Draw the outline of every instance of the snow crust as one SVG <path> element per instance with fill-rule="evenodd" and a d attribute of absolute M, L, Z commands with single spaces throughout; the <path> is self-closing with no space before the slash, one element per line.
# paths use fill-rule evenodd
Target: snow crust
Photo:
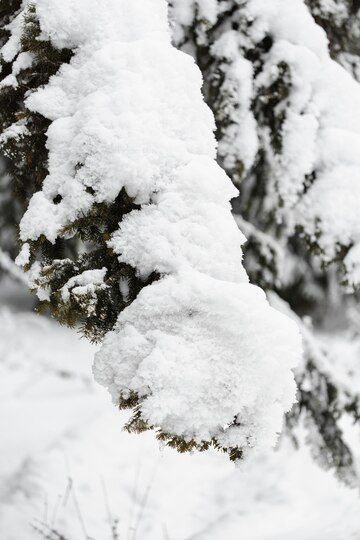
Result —
<path fill-rule="evenodd" d="M 33 196 L 21 224 L 21 240 L 35 240 L 42 234 L 52 243 L 79 215 L 87 213 L 95 202 L 111 203 L 123 188 L 141 208 L 128 214 L 108 243 L 120 260 L 134 267 L 141 279 L 156 271 L 161 279 L 142 289 L 135 301 L 122 312 L 113 331 L 108 334 L 94 364 L 95 379 L 110 390 L 115 403 L 135 393 L 139 396 L 141 417 L 164 432 L 200 442 L 214 439 L 227 450 L 236 447 L 247 449 L 274 445 L 282 424 L 283 415 L 296 399 L 292 369 L 302 353 L 297 325 L 271 308 L 262 292 L 250 284 L 242 264 L 241 244 L 246 240 L 231 217 L 229 200 L 238 194 L 230 180 L 215 162 L 214 120 L 201 95 L 201 76 L 192 59 L 171 46 L 167 20 L 167 4 L 161 0 L 82 0 L 74 1 L 37 0 L 36 7 L 43 36 L 58 47 L 71 47 L 76 52 L 69 65 L 64 65 L 45 87 L 28 96 L 26 106 L 53 121 L 48 131 L 49 173 L 42 190 Z M 75 291 L 86 294 L 105 277 L 102 270 L 73 278 L 63 289 L 64 297 Z"/>

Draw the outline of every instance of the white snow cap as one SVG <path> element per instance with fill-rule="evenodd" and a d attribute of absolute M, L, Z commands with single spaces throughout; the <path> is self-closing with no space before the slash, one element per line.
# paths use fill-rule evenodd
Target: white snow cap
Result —
<path fill-rule="evenodd" d="M 296 324 L 270 307 L 262 291 L 249 283 L 242 265 L 241 245 L 245 239 L 232 218 L 229 200 L 237 194 L 230 180 L 215 162 L 216 148 L 213 118 L 201 95 L 201 76 L 192 59 L 171 46 L 167 20 L 167 3 L 163 0 L 37 0 L 36 5 L 42 31 L 57 46 L 74 48 L 75 55 L 44 88 L 29 96 L 27 106 L 53 121 L 48 131 L 49 173 L 42 190 L 33 197 L 21 225 L 22 240 L 36 239 L 42 233 L 53 243 L 62 229 L 96 202 L 112 202 L 122 188 L 142 207 L 127 215 L 108 243 L 122 261 L 135 267 L 141 279 L 156 271 L 161 279 L 144 288 L 130 306 L 121 313 L 114 329 L 106 337 L 94 365 L 95 380 L 109 388 L 115 403 L 134 392 L 139 395 L 142 418 L 164 432 L 200 442 L 215 439 L 226 448 L 240 447 L 246 449 L 274 445 L 281 428 L 284 412 L 290 409 L 295 399 L 295 385 L 292 370 L 301 355 L 300 337 Z M 53 199 L 59 193 L 62 197 L 60 204 L 54 204 Z M 81 286 L 83 277 L 72 282 Z M 92 275 L 86 274 L 86 288 Z"/>

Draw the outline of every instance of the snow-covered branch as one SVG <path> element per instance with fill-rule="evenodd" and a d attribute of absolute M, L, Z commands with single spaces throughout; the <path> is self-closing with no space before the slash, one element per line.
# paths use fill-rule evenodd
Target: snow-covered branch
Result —
<path fill-rule="evenodd" d="M 50 120 L 47 139 L 49 169 L 41 190 L 33 196 L 21 224 L 21 237 L 24 244 L 21 260 L 31 266 L 31 276 L 43 299 L 50 300 L 56 316 L 67 317 L 69 323 L 91 319 L 93 328 L 111 326 L 93 366 L 96 379 L 109 388 L 115 403 L 135 411 L 127 429 L 135 431 L 155 428 L 160 439 L 182 451 L 213 446 L 224 449 L 234 461 L 255 448 L 274 445 L 282 426 L 284 412 L 290 410 L 296 394 L 292 370 L 301 355 L 300 337 L 296 324 L 269 306 L 263 291 L 250 284 L 242 263 L 241 244 L 245 241 L 231 214 L 230 200 L 238 193 L 217 162 L 213 118 L 201 95 L 201 75 L 190 56 L 176 50 L 170 41 L 165 0 L 85 0 L 71 1 L 36 0 L 35 7 L 42 38 L 58 49 L 71 49 L 73 55 L 46 84 L 28 95 L 24 103 L 29 111 Z M 92 244 L 75 262 L 61 255 L 69 237 L 91 240 Z M 117 315 L 115 327 L 109 314 Z"/>

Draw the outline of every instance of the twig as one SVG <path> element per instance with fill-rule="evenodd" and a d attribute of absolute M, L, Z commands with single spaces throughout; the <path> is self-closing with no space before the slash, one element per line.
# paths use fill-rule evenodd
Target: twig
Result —
<path fill-rule="evenodd" d="M 105 502 L 106 512 L 107 510 L 108 519 L 112 535 L 112 540 L 120 540 L 120 537 L 117 525 L 118 525 L 118 520 L 114 519 L 112 515 L 109 502 L 108 493 L 106 487 L 105 482 L 103 477 L 101 477 L 101 483 Z"/>
<path fill-rule="evenodd" d="M 135 523 L 133 523 L 133 522 L 135 518 L 135 508 L 137 500 L 138 488 L 141 465 L 138 461 L 134 481 L 133 498 L 133 502 L 129 523 L 129 527 L 127 537 L 128 540 L 131 540 L 133 533 L 135 529 Z"/>
<path fill-rule="evenodd" d="M 88 534 L 86 529 L 85 522 L 83 518 L 76 494 L 73 480 L 71 475 L 70 466 L 66 455 L 64 451 L 64 456 L 65 464 L 68 474 L 69 488 L 68 492 L 68 496 L 72 496 L 73 501 L 76 513 L 83 533 L 85 540 L 92 540 Z"/>
<path fill-rule="evenodd" d="M 142 498 L 140 504 L 139 512 L 137 518 L 133 531 L 133 536 L 131 540 L 136 540 L 136 535 L 143 516 L 147 503 L 148 499 L 157 471 L 159 464 L 159 460 L 158 460 L 155 466 L 152 474 L 144 493 Z"/>

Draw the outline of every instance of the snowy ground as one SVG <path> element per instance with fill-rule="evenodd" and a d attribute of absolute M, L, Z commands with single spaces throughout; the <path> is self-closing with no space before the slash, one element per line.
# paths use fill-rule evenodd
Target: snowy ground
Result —
<path fill-rule="evenodd" d="M 106 392 L 93 383 L 91 371 L 92 347 L 78 338 L 77 334 L 19 308 L 24 305 L 23 297 L 17 299 L 13 289 L 4 286 L 0 295 L 0 431 L 1 435 L 0 484 L 0 540 L 32 540 L 40 537 L 59 540 L 64 537 L 49 534 L 51 527 L 68 540 L 263 540 L 339 540 L 360 539 L 360 499 L 356 490 L 349 490 L 338 484 L 331 474 L 321 471 L 313 462 L 305 450 L 295 452 L 284 443 L 279 451 L 266 456 L 260 456 L 245 471 L 237 470 L 221 454 L 213 453 L 181 456 L 167 449 L 161 451 L 151 434 L 129 435 L 121 431 L 125 415 L 114 409 Z"/>

